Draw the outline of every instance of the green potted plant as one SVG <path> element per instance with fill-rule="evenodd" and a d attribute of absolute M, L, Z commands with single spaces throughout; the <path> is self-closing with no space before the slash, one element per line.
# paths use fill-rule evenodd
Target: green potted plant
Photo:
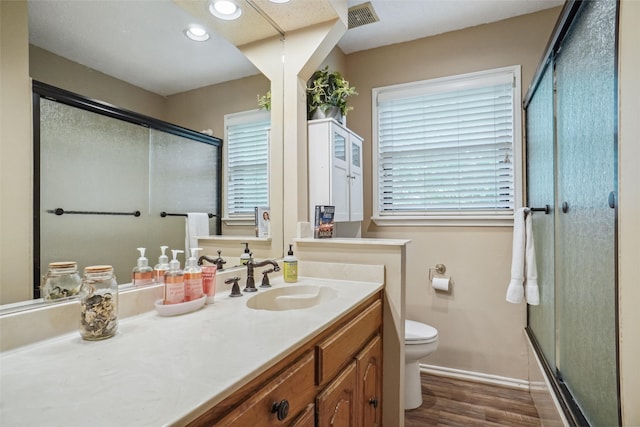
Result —
<path fill-rule="evenodd" d="M 271 109 L 271 91 L 267 91 L 265 95 L 259 96 L 261 95 L 257 95 L 257 102 L 260 110 L 265 109 L 263 110 L 270 111 Z"/>
<path fill-rule="evenodd" d="M 347 99 L 351 96 L 358 94 L 355 87 L 350 86 L 348 81 L 343 78 L 340 73 L 336 71 L 330 73 L 327 66 L 322 69 L 315 72 L 308 81 L 307 88 L 307 99 L 308 119 L 316 119 L 329 117 L 334 118 L 341 122 L 343 118 L 353 107 L 347 105 Z"/>

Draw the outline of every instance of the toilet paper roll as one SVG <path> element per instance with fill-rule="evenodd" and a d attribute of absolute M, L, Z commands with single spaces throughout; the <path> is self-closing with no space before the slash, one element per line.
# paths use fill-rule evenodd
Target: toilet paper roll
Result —
<path fill-rule="evenodd" d="M 432 287 L 437 290 L 444 291 L 449 291 L 450 287 L 450 277 L 434 277 L 432 280 Z"/>

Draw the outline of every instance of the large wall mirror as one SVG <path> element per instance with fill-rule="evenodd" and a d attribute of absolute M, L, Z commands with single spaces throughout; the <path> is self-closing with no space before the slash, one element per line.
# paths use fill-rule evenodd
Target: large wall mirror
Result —
<path fill-rule="evenodd" d="M 249 25 L 244 31 L 224 25 L 220 31 L 204 19 L 208 5 L 206 1 L 188 1 L 156 0 L 152 2 L 127 2 L 107 0 L 86 1 L 29 1 L 29 72 L 32 79 L 96 100 L 196 131 L 203 131 L 224 139 L 224 115 L 257 109 L 257 97 L 270 90 L 271 82 L 228 40 L 235 32 L 245 37 L 266 37 L 278 33 L 268 21 L 250 9 Z M 221 230 L 224 235 L 251 236 L 254 231 L 253 225 L 236 221 L 232 226 L 223 221 Z M 184 34 L 194 24 L 209 30 L 209 40 L 202 42 L 189 40 Z M 137 257 L 135 249 L 139 244 L 132 240 L 129 271 L 122 272 L 120 282 L 125 284 Z M 157 260 L 159 248 L 149 248 L 147 255 L 152 266 Z M 184 230 L 184 219 L 172 220 L 172 226 Z M 87 237 L 82 244 L 100 244 Z"/>

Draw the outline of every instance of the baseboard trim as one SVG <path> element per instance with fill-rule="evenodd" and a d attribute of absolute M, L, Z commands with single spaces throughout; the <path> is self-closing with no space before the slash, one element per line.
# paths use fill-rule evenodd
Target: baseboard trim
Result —
<path fill-rule="evenodd" d="M 425 373 L 477 382 L 497 385 L 519 389 L 529 390 L 530 384 L 528 380 L 524 380 L 471 371 L 424 364 L 420 364 L 420 371 Z"/>

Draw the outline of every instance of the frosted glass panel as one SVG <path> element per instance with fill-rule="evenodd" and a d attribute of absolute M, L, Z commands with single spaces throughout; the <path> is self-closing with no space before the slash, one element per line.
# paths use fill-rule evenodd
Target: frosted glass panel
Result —
<path fill-rule="evenodd" d="M 527 142 L 528 206 L 533 207 L 543 207 L 549 204 L 553 209 L 554 195 L 554 113 L 553 66 L 548 66 L 527 108 Z M 540 295 L 540 306 L 528 306 L 529 314 L 529 327 L 533 332 L 550 366 L 555 366 L 555 313 L 554 248 L 554 223 L 553 212 L 547 215 L 543 212 L 535 212 L 532 217 Z"/>
<path fill-rule="evenodd" d="M 218 215 L 220 147 L 112 118 L 61 103 L 40 98 L 40 273 L 46 273 L 49 263 L 55 261 L 76 261 L 81 269 L 88 265 L 101 264 L 113 265 L 119 283 L 129 283 L 138 256 L 137 247 L 146 247 L 150 265 L 157 263 L 161 245 L 167 245 L 173 249 L 185 249 L 185 216 L 161 218 L 160 211 L 172 213 L 205 212 Z M 125 215 L 83 215 L 66 214 L 59 216 L 46 212 L 59 208 L 69 211 L 108 212 L 129 212 L 140 211 L 140 217 Z M 215 216 L 210 222 L 210 234 L 217 234 Z"/>
<path fill-rule="evenodd" d="M 45 212 L 59 208 L 70 211 L 132 212 L 139 209 L 144 215 L 148 210 L 148 129 L 41 98 L 40 149 L 41 160 L 40 175 L 40 266 L 42 274 L 46 273 L 48 264 L 54 261 L 77 261 L 80 270 L 88 265 L 111 264 L 120 283 L 130 282 L 130 274 L 137 258 L 136 245 L 144 245 L 148 230 L 142 217 L 101 215 L 77 215 L 67 214 L 60 216 Z M 125 240 L 120 236 L 128 236 L 130 240 Z"/>
<path fill-rule="evenodd" d="M 615 305 L 615 211 L 607 205 L 608 194 L 616 189 L 614 166 L 616 141 L 615 136 L 615 0 L 585 1 L 564 42 L 557 61 L 558 157 L 558 202 L 567 202 L 568 212 L 557 211 L 557 224 L 558 244 L 556 248 L 558 299 L 559 344 L 557 364 L 561 375 L 589 421 L 593 425 L 617 425 L 616 348 Z"/>
<path fill-rule="evenodd" d="M 162 243 L 154 237 L 154 246 L 167 245 L 171 248 L 184 248 L 185 217 L 160 217 L 160 212 L 179 213 L 201 212 L 218 214 L 218 179 L 219 149 L 213 145 L 195 142 L 185 138 L 152 129 L 150 135 L 150 152 L 149 156 L 150 172 L 150 213 L 153 226 L 165 231 Z M 210 234 L 216 234 L 216 217 L 209 220 Z"/>

